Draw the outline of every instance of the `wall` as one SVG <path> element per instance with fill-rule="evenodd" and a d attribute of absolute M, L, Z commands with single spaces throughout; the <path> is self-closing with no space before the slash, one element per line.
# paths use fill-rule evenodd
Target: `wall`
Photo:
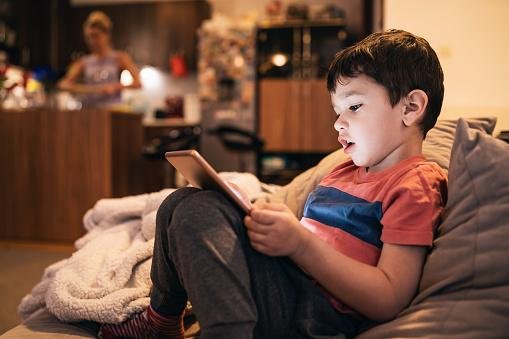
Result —
<path fill-rule="evenodd" d="M 509 39 L 509 21 L 507 15 L 509 11 L 509 0 L 429 0 L 425 2 L 417 0 L 384 0 L 384 28 L 401 28 L 422 36 L 428 40 L 439 56 L 445 75 L 445 94 L 442 118 L 451 118 L 461 116 L 474 116 L 494 115 L 499 118 L 495 134 L 502 129 L 509 130 L 509 101 L 507 100 L 509 91 Z"/>

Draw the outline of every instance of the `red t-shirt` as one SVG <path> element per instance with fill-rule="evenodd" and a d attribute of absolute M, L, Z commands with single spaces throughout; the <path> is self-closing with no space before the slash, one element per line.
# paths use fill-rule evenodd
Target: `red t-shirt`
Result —
<path fill-rule="evenodd" d="M 430 246 L 447 196 L 447 177 L 437 164 L 426 161 L 423 156 L 415 156 L 404 160 L 390 168 L 379 172 L 367 173 L 366 168 L 355 166 L 352 161 L 348 161 L 334 168 L 309 195 L 305 205 L 301 224 L 340 252 L 363 263 L 376 266 L 384 243 L 408 245 Z M 338 310 L 350 312 L 341 302 L 331 297 L 331 301 Z"/>

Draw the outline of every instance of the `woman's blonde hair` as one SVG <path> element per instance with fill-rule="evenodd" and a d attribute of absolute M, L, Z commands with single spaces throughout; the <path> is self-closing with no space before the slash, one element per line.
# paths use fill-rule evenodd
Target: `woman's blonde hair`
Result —
<path fill-rule="evenodd" d="M 104 12 L 100 11 L 94 11 L 89 14 L 83 25 L 83 29 L 92 28 L 96 28 L 106 33 L 110 33 L 112 26 L 112 22 L 111 20 Z"/>

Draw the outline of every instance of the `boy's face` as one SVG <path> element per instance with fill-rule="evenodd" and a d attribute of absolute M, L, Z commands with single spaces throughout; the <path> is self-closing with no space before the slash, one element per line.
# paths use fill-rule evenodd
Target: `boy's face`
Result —
<path fill-rule="evenodd" d="M 345 152 L 350 155 L 354 163 L 358 166 L 368 167 L 368 172 L 374 172 L 386 169 L 409 157 L 408 149 L 405 145 L 405 137 L 403 120 L 404 106 L 401 99 L 393 108 L 390 102 L 386 89 L 369 77 L 363 74 L 352 78 L 341 78 L 342 84 L 338 82 L 336 90 L 331 96 L 332 106 L 338 117 L 333 127 L 339 132 L 338 140 L 342 145 Z"/>

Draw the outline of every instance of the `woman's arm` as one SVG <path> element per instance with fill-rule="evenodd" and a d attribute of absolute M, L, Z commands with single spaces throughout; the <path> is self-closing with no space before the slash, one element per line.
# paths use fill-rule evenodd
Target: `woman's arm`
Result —
<path fill-rule="evenodd" d="M 82 57 L 76 61 L 72 63 L 64 77 L 58 82 L 57 86 L 60 90 L 69 91 L 75 93 L 98 93 L 103 92 L 101 88 L 95 85 L 90 85 L 77 83 L 78 78 L 79 78 L 83 71 L 84 63 Z"/>
<path fill-rule="evenodd" d="M 87 94 L 104 93 L 102 86 L 93 85 L 81 84 L 77 82 L 79 78 L 83 72 L 84 63 L 82 57 L 76 61 L 72 63 L 64 77 L 59 81 L 57 85 L 58 89 L 64 91 L 68 91 L 74 93 L 83 94 Z"/>
<path fill-rule="evenodd" d="M 123 88 L 141 88 L 141 83 L 139 73 L 139 71 L 137 67 L 129 55 L 125 52 L 119 52 L 119 64 L 121 69 L 124 69 L 129 71 L 133 79 L 133 83 L 127 86 L 123 86 Z"/>
<path fill-rule="evenodd" d="M 78 78 L 81 74 L 83 70 L 83 60 L 80 58 L 71 64 L 67 72 L 63 78 L 58 82 L 57 86 L 60 90 L 73 91 L 74 85 L 75 85 Z"/>
<path fill-rule="evenodd" d="M 123 88 L 140 88 L 141 84 L 138 69 L 127 53 L 120 52 L 118 61 L 121 69 L 127 69 L 131 74 L 133 78 L 133 84 L 126 86 L 122 86 L 119 82 L 108 84 L 82 84 L 77 82 L 78 79 L 83 72 L 84 64 L 82 58 L 72 63 L 66 75 L 58 82 L 57 87 L 61 90 L 69 91 L 74 93 L 89 94 L 113 94 L 120 91 Z"/>

